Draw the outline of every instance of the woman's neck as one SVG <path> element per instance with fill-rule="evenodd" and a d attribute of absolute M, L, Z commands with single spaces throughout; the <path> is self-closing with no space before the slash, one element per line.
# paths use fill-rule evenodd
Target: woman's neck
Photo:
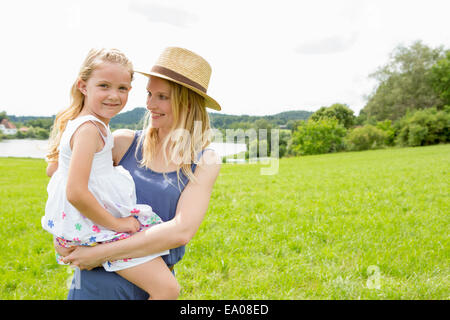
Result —
<path fill-rule="evenodd" d="M 169 129 L 159 128 L 157 132 L 158 136 L 158 140 L 160 141 L 164 141 L 165 139 L 169 134 L 171 130 Z"/>

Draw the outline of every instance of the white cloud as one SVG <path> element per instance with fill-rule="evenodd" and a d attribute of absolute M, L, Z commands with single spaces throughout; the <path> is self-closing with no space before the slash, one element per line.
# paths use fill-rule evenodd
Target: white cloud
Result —
<path fill-rule="evenodd" d="M 150 22 L 163 22 L 179 27 L 186 27 L 198 21 L 198 17 L 188 11 L 180 9 L 176 7 L 172 7 L 163 5 L 155 4 L 137 0 L 132 0 L 129 5 L 129 10 L 133 12 L 144 15 Z"/>
<path fill-rule="evenodd" d="M 295 49 L 296 52 L 302 54 L 328 54 L 337 53 L 348 50 L 356 43 L 358 35 L 354 33 L 347 36 L 340 35 L 336 35 L 330 36 L 315 40 L 308 41 L 301 44 Z"/>

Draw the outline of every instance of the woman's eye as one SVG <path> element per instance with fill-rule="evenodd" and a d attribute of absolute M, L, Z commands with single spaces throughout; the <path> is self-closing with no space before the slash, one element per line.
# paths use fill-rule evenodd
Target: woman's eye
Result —
<path fill-rule="evenodd" d="M 147 91 L 147 95 L 150 97 L 152 95 L 151 92 Z"/>
<path fill-rule="evenodd" d="M 159 96 L 161 100 L 165 100 L 168 98 L 166 96 L 162 95 Z"/>
<path fill-rule="evenodd" d="M 107 88 L 107 84 L 100 84 L 99 86 L 103 88 Z"/>
<path fill-rule="evenodd" d="M 119 89 L 123 91 L 128 91 L 128 88 L 126 87 L 120 87 Z"/>

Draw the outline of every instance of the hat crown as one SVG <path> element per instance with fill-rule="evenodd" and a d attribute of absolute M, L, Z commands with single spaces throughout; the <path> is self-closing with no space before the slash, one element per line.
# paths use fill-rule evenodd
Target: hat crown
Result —
<path fill-rule="evenodd" d="M 183 76 L 198 84 L 207 90 L 209 84 L 211 73 L 211 67 L 207 61 L 195 53 L 183 48 L 175 47 L 168 47 L 162 53 L 155 64 L 156 66 L 160 66 L 171 70 L 182 75 Z"/>

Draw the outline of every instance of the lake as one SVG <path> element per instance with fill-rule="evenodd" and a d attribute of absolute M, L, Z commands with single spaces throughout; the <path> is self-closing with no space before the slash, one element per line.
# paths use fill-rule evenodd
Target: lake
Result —
<path fill-rule="evenodd" d="M 47 152 L 48 144 L 48 140 L 15 139 L 9 140 L 4 140 L 0 141 L 0 157 L 17 157 L 44 158 Z M 236 154 L 241 152 L 246 151 L 246 144 L 220 143 L 211 143 L 210 148 L 214 149 L 220 156 L 224 156 Z"/>

